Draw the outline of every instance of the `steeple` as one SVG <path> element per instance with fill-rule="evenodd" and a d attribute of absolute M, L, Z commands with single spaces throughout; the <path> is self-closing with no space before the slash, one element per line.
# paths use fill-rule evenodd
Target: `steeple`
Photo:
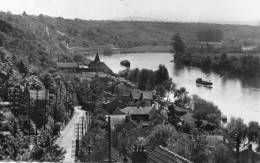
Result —
<path fill-rule="evenodd" d="M 100 59 L 98 53 L 96 53 L 95 60 L 94 61 L 95 63 L 99 63 L 100 61 Z"/>

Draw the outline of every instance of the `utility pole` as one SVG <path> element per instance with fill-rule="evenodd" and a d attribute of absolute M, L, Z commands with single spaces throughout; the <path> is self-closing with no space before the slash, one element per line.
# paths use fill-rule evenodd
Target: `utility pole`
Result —
<path fill-rule="evenodd" d="M 80 125 L 78 122 L 76 125 L 76 132 L 77 136 L 76 141 L 75 154 L 76 159 L 77 159 L 79 152 L 79 133 L 80 135 L 79 129 Z"/>
<path fill-rule="evenodd" d="M 43 119 L 44 117 L 43 121 L 44 119 L 44 125 L 43 123 L 44 127 L 44 130 L 46 130 L 46 124 L 45 126 L 46 122 L 46 114 L 47 100 L 47 89 L 45 89 L 45 97 L 44 106 L 45 104 L 44 109 L 44 114 Z"/>
<path fill-rule="evenodd" d="M 110 116 L 108 116 L 108 146 L 109 144 L 108 151 L 109 149 L 108 158 L 108 162 L 111 163 L 112 163 L 111 150 L 112 152 L 111 139 L 111 123 Z"/>
<path fill-rule="evenodd" d="M 68 91 L 67 87 L 68 89 L 68 85 L 65 85 L 65 114 L 66 118 L 68 115 L 68 107 L 67 94 L 67 89 Z M 65 120 L 66 120 L 65 122 L 67 125 L 67 117 Z"/>
<path fill-rule="evenodd" d="M 29 136 L 31 134 L 30 129 L 30 92 L 28 87 L 27 86 L 26 90 L 28 98 L 28 128 Z"/>
<path fill-rule="evenodd" d="M 57 88 L 55 101 L 54 114 L 54 122 L 56 122 L 57 116 L 56 118 L 56 113 L 58 100 L 58 90 Z"/>
<path fill-rule="evenodd" d="M 84 131 L 84 117 L 82 115 L 82 126 L 81 124 L 82 130 L 82 137 L 83 139 Z"/>

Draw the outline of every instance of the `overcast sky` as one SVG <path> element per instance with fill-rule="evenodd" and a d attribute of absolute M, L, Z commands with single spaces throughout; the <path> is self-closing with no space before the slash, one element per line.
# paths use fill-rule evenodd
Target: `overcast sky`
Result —
<path fill-rule="evenodd" d="M 5 11 L 10 11 L 16 14 L 20 14 L 25 11 L 29 14 L 37 15 L 41 14 L 53 16 L 60 16 L 66 18 L 97 19 L 100 20 L 115 19 L 129 17 L 136 17 L 149 18 L 159 20 L 181 21 L 204 22 L 260 22 L 260 0 L 0 0 L 0 10 Z"/>

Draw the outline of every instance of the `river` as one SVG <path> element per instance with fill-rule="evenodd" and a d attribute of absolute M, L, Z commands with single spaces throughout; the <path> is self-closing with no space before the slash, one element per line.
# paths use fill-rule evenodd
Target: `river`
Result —
<path fill-rule="evenodd" d="M 243 118 L 246 123 L 250 121 L 258 121 L 260 124 L 260 78 L 252 79 L 254 78 L 248 79 L 234 78 L 222 76 L 213 72 L 209 72 L 205 73 L 200 68 L 184 66 L 178 66 L 174 63 L 169 61 L 173 58 L 171 53 L 135 53 L 131 54 L 115 54 L 111 56 L 100 56 L 101 61 L 105 62 L 115 73 L 125 68 L 120 65 L 120 61 L 126 59 L 131 62 L 131 68 L 145 68 L 155 70 L 158 68 L 159 64 L 163 64 L 167 67 L 170 76 L 177 85 L 179 87 L 185 87 L 190 95 L 196 94 L 205 99 L 212 102 L 218 106 L 224 115 L 227 115 L 229 119 L 231 116 Z M 213 81 L 213 88 L 208 88 L 201 86 L 197 86 L 195 83 L 196 78 L 201 77 L 204 79 Z"/>

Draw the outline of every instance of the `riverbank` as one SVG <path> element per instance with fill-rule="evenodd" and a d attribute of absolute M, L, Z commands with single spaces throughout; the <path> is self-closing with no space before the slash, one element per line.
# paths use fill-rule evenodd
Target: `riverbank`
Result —
<path fill-rule="evenodd" d="M 148 53 L 161 52 L 166 53 L 171 52 L 172 48 L 170 45 L 145 45 L 143 46 L 138 46 L 130 48 L 120 48 L 118 49 L 121 54 L 132 53 Z"/>
<path fill-rule="evenodd" d="M 187 51 L 186 53 L 180 54 L 174 56 L 174 60 L 176 63 L 180 63 L 189 66 L 195 66 L 201 68 L 205 71 L 208 71 L 213 70 L 218 73 L 224 72 L 233 75 L 244 77 L 260 77 L 260 54 L 258 53 L 247 54 L 245 53 L 206 53 L 208 52 L 201 53 L 197 52 Z"/>

